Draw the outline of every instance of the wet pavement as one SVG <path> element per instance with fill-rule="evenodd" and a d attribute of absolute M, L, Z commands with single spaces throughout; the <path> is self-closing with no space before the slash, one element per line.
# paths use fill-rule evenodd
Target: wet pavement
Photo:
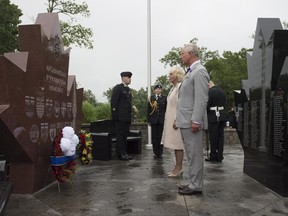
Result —
<path fill-rule="evenodd" d="M 244 156 L 241 146 L 232 145 L 225 147 L 224 159 L 222 163 L 213 163 L 205 162 L 203 195 L 185 196 L 178 194 L 178 186 L 187 184 L 187 159 L 184 160 L 184 172 L 183 177 L 169 178 L 165 173 L 171 171 L 174 163 L 171 152 L 165 150 L 163 160 L 154 160 L 151 147 L 143 147 L 142 154 L 134 156 L 134 159 L 128 162 L 115 160 L 107 161 L 95 161 L 89 166 L 79 166 L 70 183 L 60 184 L 60 193 L 58 189 L 58 185 L 55 181 L 43 189 L 31 195 L 13 194 L 10 198 L 6 211 L 6 216 L 57 216 L 61 215 L 74 216 L 113 216 L 120 215 L 131 216 L 215 216 L 288 216 L 288 199 L 277 194 L 243 173 L 243 162 Z"/>

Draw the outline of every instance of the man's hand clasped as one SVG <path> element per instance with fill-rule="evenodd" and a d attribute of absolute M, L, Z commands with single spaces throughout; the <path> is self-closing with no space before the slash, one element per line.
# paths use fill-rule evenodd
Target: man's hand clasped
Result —
<path fill-rule="evenodd" d="M 201 129 L 201 124 L 195 123 L 193 122 L 191 126 L 192 132 L 195 133 L 199 132 Z"/>
<path fill-rule="evenodd" d="M 174 122 L 173 125 L 173 129 L 177 130 L 178 128 Z"/>
<path fill-rule="evenodd" d="M 176 120 L 174 120 L 173 125 L 173 129 L 177 130 L 178 128 L 176 125 Z"/>

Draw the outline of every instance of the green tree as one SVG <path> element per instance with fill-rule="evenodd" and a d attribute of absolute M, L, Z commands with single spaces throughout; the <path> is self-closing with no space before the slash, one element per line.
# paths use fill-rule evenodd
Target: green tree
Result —
<path fill-rule="evenodd" d="M 140 112 L 136 113 L 132 110 L 132 115 L 133 119 L 131 120 L 136 121 L 145 122 L 147 118 L 147 108 L 148 96 L 147 89 L 142 88 L 139 90 L 131 89 L 132 93 L 132 106 L 135 106 L 138 110 Z M 102 94 L 105 96 L 109 102 L 109 104 L 110 104 L 113 88 L 114 87 L 110 88 Z"/>
<path fill-rule="evenodd" d="M 63 42 L 65 46 L 70 46 L 68 45 L 73 44 L 79 47 L 84 47 L 89 49 L 93 49 L 93 41 L 91 38 L 93 37 L 93 33 L 92 29 L 83 26 L 79 24 L 76 24 L 77 20 L 77 16 L 79 15 L 86 18 L 90 18 L 90 12 L 88 6 L 86 2 L 82 2 L 81 4 L 77 4 L 74 0 L 48 0 L 47 8 L 47 12 L 61 13 L 69 17 L 68 21 L 60 21 L 60 25 L 61 29 Z"/>
<path fill-rule="evenodd" d="M 172 49 L 162 58 L 159 61 L 164 64 L 165 69 L 168 64 L 170 67 L 175 66 L 179 66 L 185 69 L 185 67 L 182 62 L 181 59 L 181 47 L 172 47 Z"/>
<path fill-rule="evenodd" d="M 88 123 L 92 122 L 96 120 L 96 107 L 88 101 L 86 100 L 84 100 L 82 104 L 83 119 L 83 123 Z"/>
<path fill-rule="evenodd" d="M 186 67 L 187 66 L 183 65 L 181 58 L 181 51 L 182 47 L 173 47 L 164 57 L 159 60 L 162 64 L 163 62 L 165 69 L 168 64 L 170 67 L 175 66 L 179 66 L 186 70 Z M 220 57 L 218 51 L 208 51 L 206 47 L 199 47 L 200 51 L 199 56 L 202 63 L 204 64 L 212 59 Z M 198 39 L 197 38 L 193 38 L 193 39 L 188 42 L 191 43 L 197 43 L 198 41 Z"/>
<path fill-rule="evenodd" d="M 109 102 L 111 102 L 112 92 L 114 87 L 110 87 L 107 91 L 103 92 L 103 96 L 105 96 Z"/>
<path fill-rule="evenodd" d="M 18 49 L 18 26 L 21 22 L 19 18 L 22 16 L 22 11 L 15 5 L 10 3 L 10 0 L 0 0 L 0 50 L 0 54 L 6 53 L 7 52 L 11 52 L 17 49 Z"/>
<path fill-rule="evenodd" d="M 250 50 L 242 49 L 238 52 L 224 51 L 222 57 L 219 55 L 218 51 L 210 51 L 205 47 L 200 47 L 200 58 L 207 70 L 210 75 L 212 80 L 225 91 L 227 99 L 226 109 L 229 110 L 233 106 L 234 100 L 234 90 L 241 88 L 241 81 L 247 78 L 247 67 L 246 52 Z M 168 64 L 171 67 L 176 65 L 185 68 L 181 61 L 181 47 L 177 48 L 173 47 L 169 53 L 159 60 L 164 64 L 165 68 Z M 164 80 L 164 78 L 160 77 L 156 80 L 160 82 Z M 189 42 L 197 42 L 196 37 Z M 168 81 L 165 85 L 168 86 Z"/>
<path fill-rule="evenodd" d="M 243 79 L 247 79 L 247 63 L 246 54 L 249 50 L 242 48 L 239 52 L 223 51 L 223 57 L 216 59 L 211 60 L 211 62 L 207 62 L 208 66 L 207 66 L 210 70 L 210 76 L 213 81 L 225 91 L 227 100 L 226 107 L 228 111 L 233 106 L 234 102 L 234 90 L 241 89 L 241 82 Z"/>
<path fill-rule="evenodd" d="M 141 88 L 142 89 L 138 90 L 139 91 L 133 90 L 133 99 L 132 104 L 137 108 L 139 112 L 138 113 L 132 112 L 134 122 L 135 121 L 142 122 L 146 122 L 147 120 L 147 112 L 148 94 L 147 89 Z"/>
<path fill-rule="evenodd" d="M 90 90 L 84 90 L 83 95 L 83 101 L 87 101 L 94 106 L 96 106 L 97 102 L 96 98 L 92 91 Z"/>
<path fill-rule="evenodd" d="M 111 112 L 110 103 L 98 103 L 96 107 L 95 114 L 96 112 L 96 120 L 107 119 L 111 119 Z"/>

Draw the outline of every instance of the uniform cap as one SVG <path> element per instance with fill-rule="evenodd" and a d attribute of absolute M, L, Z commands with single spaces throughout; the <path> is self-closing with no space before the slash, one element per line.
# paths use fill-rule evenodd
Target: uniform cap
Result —
<path fill-rule="evenodd" d="M 120 73 L 121 77 L 127 77 L 131 78 L 132 74 L 131 72 L 127 71 L 123 72 Z"/>
<path fill-rule="evenodd" d="M 158 88 L 162 89 L 162 85 L 158 84 L 154 86 L 154 91 L 157 87 Z"/>

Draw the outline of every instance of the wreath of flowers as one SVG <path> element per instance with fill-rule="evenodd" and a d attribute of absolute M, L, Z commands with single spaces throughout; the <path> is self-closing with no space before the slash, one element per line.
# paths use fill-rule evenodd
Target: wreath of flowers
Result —
<path fill-rule="evenodd" d="M 91 164 L 93 159 L 92 152 L 92 146 L 93 142 L 90 133 L 86 133 L 84 130 L 82 130 L 79 135 L 80 144 L 78 145 L 79 155 L 78 157 L 81 162 L 82 165 L 89 165 Z"/>
<path fill-rule="evenodd" d="M 75 174 L 76 166 L 75 157 L 73 158 L 72 156 L 73 159 L 68 161 L 63 164 L 56 165 L 51 163 L 52 171 L 51 171 L 53 176 L 54 175 L 57 181 L 61 183 L 69 181 L 72 174 Z M 61 140 L 63 137 L 62 129 L 61 129 L 58 134 L 55 138 L 53 142 L 53 146 L 52 155 L 53 158 L 60 159 L 65 158 L 65 156 L 61 148 Z"/>

